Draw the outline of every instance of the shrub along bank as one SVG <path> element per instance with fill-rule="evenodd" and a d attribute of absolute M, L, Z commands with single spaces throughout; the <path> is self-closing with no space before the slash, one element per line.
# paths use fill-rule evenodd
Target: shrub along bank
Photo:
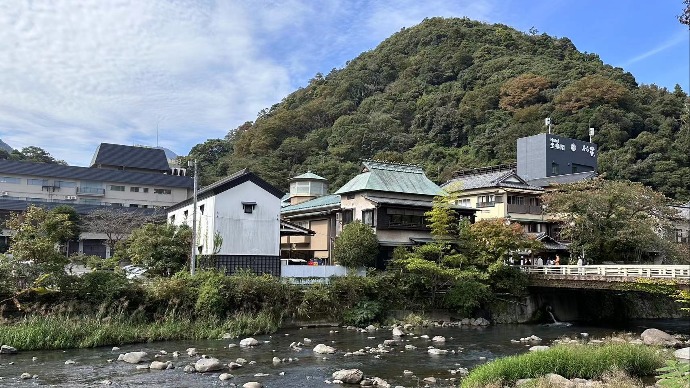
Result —
<path fill-rule="evenodd" d="M 305 287 L 291 284 L 272 276 L 241 272 L 230 276 L 214 271 L 201 271 L 194 276 L 181 272 L 169 278 L 161 277 L 143 281 L 126 279 L 124 275 L 108 271 L 97 271 L 80 276 L 54 275 L 39 278 L 37 283 L 0 294 L 0 319 L 5 320 L 0 335 L 0 342 L 22 349 L 50 349 L 99 346 L 158 340 L 216 338 L 227 332 L 235 336 L 275 332 L 285 320 L 325 320 L 360 326 L 385 321 L 390 310 L 407 310 L 420 312 L 441 308 L 471 313 L 493 297 L 490 292 L 482 293 L 480 299 L 470 294 L 463 298 L 457 298 L 458 292 L 449 292 L 435 298 L 431 297 L 438 287 L 424 276 L 400 271 L 374 272 L 365 277 L 349 276 L 331 279 L 330 284 L 319 284 Z"/>

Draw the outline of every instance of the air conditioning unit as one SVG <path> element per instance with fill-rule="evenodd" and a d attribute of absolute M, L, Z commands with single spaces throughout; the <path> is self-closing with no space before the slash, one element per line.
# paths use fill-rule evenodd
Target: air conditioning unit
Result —
<path fill-rule="evenodd" d="M 67 197 L 66 195 L 66 200 L 76 200 L 77 198 L 77 197 L 72 195 L 68 195 Z"/>
<path fill-rule="evenodd" d="M 5 191 L 3 191 L 2 194 L 2 196 L 9 196 L 9 192 Z"/>

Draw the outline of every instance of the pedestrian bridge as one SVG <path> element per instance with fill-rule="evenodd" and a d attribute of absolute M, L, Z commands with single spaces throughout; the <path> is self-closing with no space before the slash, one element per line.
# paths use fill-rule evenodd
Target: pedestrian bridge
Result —
<path fill-rule="evenodd" d="M 638 282 L 642 279 L 648 279 L 652 282 L 656 281 L 666 284 L 674 284 L 684 289 L 690 288 L 690 265 L 586 265 L 582 266 L 572 265 L 548 265 L 544 266 L 525 265 L 516 267 L 530 276 L 530 285 L 540 287 L 574 288 L 609 289 L 621 289 L 621 283 L 629 283 Z"/>

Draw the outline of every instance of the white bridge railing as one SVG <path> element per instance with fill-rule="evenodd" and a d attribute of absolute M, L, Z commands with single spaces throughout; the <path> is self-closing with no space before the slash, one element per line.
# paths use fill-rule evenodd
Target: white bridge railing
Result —
<path fill-rule="evenodd" d="M 582 266 L 572 265 L 549 265 L 545 266 L 523 265 L 517 267 L 524 272 L 530 274 L 555 275 L 563 275 L 601 277 L 637 277 L 652 278 L 679 279 L 690 280 L 690 266 L 686 265 L 586 265 Z"/>

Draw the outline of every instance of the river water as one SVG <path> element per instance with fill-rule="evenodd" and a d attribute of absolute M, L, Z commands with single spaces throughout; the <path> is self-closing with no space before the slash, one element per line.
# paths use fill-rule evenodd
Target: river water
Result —
<path fill-rule="evenodd" d="M 392 351 L 377 358 L 372 354 L 360 356 L 344 356 L 346 352 L 375 346 L 392 337 L 390 330 L 381 330 L 371 333 L 361 333 L 337 327 L 280 330 L 277 334 L 254 336 L 259 342 L 270 341 L 254 348 L 227 347 L 231 343 L 238 344 L 240 340 L 174 341 L 122 346 L 119 351 L 112 352 L 111 348 L 79 349 L 60 351 L 28 351 L 10 356 L 0 356 L 0 386 L 15 387 L 45 386 L 68 387 L 83 387 L 102 386 L 102 380 L 110 380 L 115 387 L 227 387 L 233 383 L 239 386 L 249 381 L 259 381 L 266 387 L 334 387 L 325 382 L 335 370 L 347 368 L 360 368 L 367 377 L 379 376 L 394 386 L 416 387 L 425 385 L 419 381 L 432 375 L 439 380 L 439 386 L 452 386 L 450 369 L 469 368 L 499 357 L 526 352 L 530 345 L 511 343 L 510 340 L 535 335 L 543 339 L 541 344 L 548 345 L 555 339 L 565 336 L 575 338 L 583 332 L 588 332 L 592 339 L 623 331 L 641 333 L 645 328 L 654 327 L 673 333 L 690 333 L 690 322 L 681 320 L 632 321 L 626 327 L 608 328 L 574 324 L 570 326 L 542 325 L 500 325 L 485 327 L 421 328 L 403 339 Z M 188 347 L 196 347 L 199 353 L 215 357 L 226 364 L 240 357 L 257 363 L 231 371 L 233 379 L 224 382 L 218 379 L 219 373 L 185 374 L 182 367 L 195 361 L 184 352 Z M 177 368 L 171 370 L 137 370 L 135 365 L 115 361 L 119 353 L 131 351 L 145 351 L 152 355 L 164 350 L 169 354 L 156 359 L 162 361 L 172 361 Z M 432 341 L 418 337 L 425 334 L 431 337 L 438 335 L 446 337 L 445 344 L 435 346 L 442 349 L 457 350 L 455 354 L 432 356 L 426 352 Z M 335 347 L 338 353 L 331 355 L 317 355 L 312 352 L 313 347 L 320 343 Z M 291 350 L 289 346 L 292 342 L 302 341 L 305 337 L 313 340 L 300 351 Z M 273 365 L 272 358 L 299 358 L 295 362 Z M 25 372 L 39 377 L 23 381 L 18 377 Z M 402 372 L 407 369 L 415 373 L 415 377 L 404 377 Z M 417 346 L 417 350 L 404 350 L 405 343 Z M 183 354 L 178 358 L 173 358 L 171 354 L 177 350 Z M 75 364 L 65 366 L 65 360 L 74 360 Z M 269 376 L 253 377 L 256 373 L 265 373 Z"/>

